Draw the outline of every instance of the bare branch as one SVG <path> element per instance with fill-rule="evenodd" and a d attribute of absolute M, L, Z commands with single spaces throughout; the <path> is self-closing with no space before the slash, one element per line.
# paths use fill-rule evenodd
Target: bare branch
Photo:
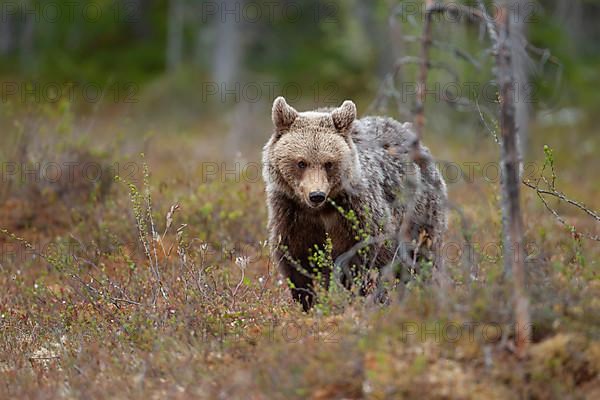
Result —
<path fill-rule="evenodd" d="M 568 228 L 576 234 L 583 236 L 591 240 L 600 242 L 600 236 L 591 234 L 590 233 L 578 231 L 575 227 L 567 222 L 555 209 L 550 206 L 542 194 L 547 194 L 558 198 L 576 207 L 590 215 L 600 222 L 599 217 L 596 212 L 588 208 L 583 204 L 568 198 L 561 192 L 554 190 L 547 190 L 539 188 L 539 186 L 534 184 L 527 180 L 523 180 L 522 183 L 526 186 L 535 191 L 538 197 L 542 202 L 546 209 L 553 214 L 557 221 Z"/>
<path fill-rule="evenodd" d="M 456 57 L 468 62 L 469 63 L 474 66 L 477 70 L 481 70 L 482 67 L 480 62 L 472 55 L 466 51 L 450 43 L 432 39 L 431 46 L 441 50 L 449 52 L 456 56 Z M 413 43 L 421 41 L 421 37 L 413 36 L 404 36 L 403 40 L 407 42 Z"/>
<path fill-rule="evenodd" d="M 478 3 L 481 17 L 485 23 L 490 38 L 493 44 L 494 48 L 495 53 L 499 44 L 499 38 L 498 33 L 496 30 L 496 25 L 492 18 L 489 15 L 482 0 L 478 0 Z"/>

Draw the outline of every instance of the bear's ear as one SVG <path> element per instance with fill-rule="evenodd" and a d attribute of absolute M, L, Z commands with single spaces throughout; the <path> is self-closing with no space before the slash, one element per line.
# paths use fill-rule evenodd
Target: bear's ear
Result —
<path fill-rule="evenodd" d="M 298 115 L 298 113 L 293 107 L 289 106 L 284 98 L 280 96 L 281 97 L 276 98 L 273 104 L 272 113 L 272 120 L 274 125 L 278 131 L 283 131 L 288 129 L 296 119 Z"/>
<path fill-rule="evenodd" d="M 346 100 L 339 108 L 335 109 L 332 113 L 332 118 L 334 125 L 339 132 L 343 133 L 347 131 L 356 118 L 357 111 L 356 110 L 356 106 L 351 100 Z"/>

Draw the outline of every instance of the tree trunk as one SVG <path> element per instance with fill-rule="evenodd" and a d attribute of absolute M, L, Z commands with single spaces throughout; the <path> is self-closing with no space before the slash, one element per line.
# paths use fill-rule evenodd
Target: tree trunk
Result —
<path fill-rule="evenodd" d="M 124 14 L 121 21 L 132 25 L 133 32 L 136 38 L 142 40 L 150 40 L 153 33 L 153 27 L 150 18 L 151 8 L 153 5 L 153 0 L 121 0 Z"/>
<path fill-rule="evenodd" d="M 27 71 L 31 71 L 32 67 L 34 64 L 34 40 L 36 24 L 36 16 L 32 14 L 26 13 L 25 19 L 20 38 L 19 48 L 20 54 L 20 63 L 23 70 Z M 27 1 L 24 6 L 28 9 L 33 6 Z"/>
<path fill-rule="evenodd" d="M 377 20 L 377 2 L 359 0 L 353 9 L 356 17 L 361 25 L 368 43 L 372 50 L 372 55 L 377 58 L 376 72 L 379 79 L 383 79 L 392 68 L 394 63 L 393 54 L 389 50 L 392 45 L 389 37 L 385 31 L 385 26 L 380 23 L 382 22 Z"/>
<path fill-rule="evenodd" d="M 241 25 L 243 21 L 238 10 L 244 9 L 244 0 L 222 0 L 218 2 L 218 9 L 220 12 L 216 21 L 216 46 L 214 50 L 213 77 L 220 88 L 224 85 L 230 86 L 237 77 L 240 70 L 240 64 L 242 61 L 242 36 Z"/>
<path fill-rule="evenodd" d="M 183 31 L 185 7 L 184 0 L 170 0 L 169 5 L 168 28 L 168 33 L 166 54 L 167 68 L 170 72 L 175 70 L 182 64 L 183 50 Z"/>
<path fill-rule="evenodd" d="M 0 25 L 0 55 L 5 55 L 9 53 L 14 47 L 13 26 L 13 15 L 5 15 L 4 19 Z"/>
<path fill-rule="evenodd" d="M 423 31 L 421 41 L 421 55 L 419 75 L 417 82 L 417 87 L 414 124 L 416 133 L 419 139 L 422 138 L 425 121 L 425 109 L 426 91 L 427 79 L 429 68 L 429 50 L 432 40 L 432 15 L 435 4 L 434 0 L 425 0 L 425 13 Z"/>
<path fill-rule="evenodd" d="M 525 271 L 523 241 L 523 225 L 520 206 L 520 162 L 517 132 L 515 123 L 514 82 L 512 59 L 509 10 L 515 8 L 507 6 L 506 2 L 499 1 L 496 7 L 496 22 L 498 30 L 498 41 L 496 49 L 496 76 L 499 87 L 500 99 L 501 158 L 502 172 L 502 205 L 504 232 L 504 265 L 506 276 L 512 281 L 515 323 L 515 342 L 517 355 L 522 358 L 526 353 L 531 336 L 531 330 L 528 301 L 525 291 Z"/>
<path fill-rule="evenodd" d="M 585 20 L 583 2 L 580 0 L 560 0 L 556 6 L 555 16 L 560 22 L 566 31 L 569 37 L 569 41 L 570 45 L 567 49 L 572 56 L 575 56 L 581 48 L 583 42 L 586 35 L 584 22 Z"/>
<path fill-rule="evenodd" d="M 531 102 L 533 93 L 530 86 L 529 77 L 531 67 L 529 57 L 526 50 L 526 25 L 530 3 L 526 0 L 516 0 L 517 7 L 516 9 L 518 13 L 510 20 L 511 26 L 511 45 L 513 61 L 513 74 L 517 91 L 515 99 L 516 111 L 516 126 L 519 142 L 519 150 L 521 156 L 525 155 L 528 147 L 529 137 L 529 126 Z"/>

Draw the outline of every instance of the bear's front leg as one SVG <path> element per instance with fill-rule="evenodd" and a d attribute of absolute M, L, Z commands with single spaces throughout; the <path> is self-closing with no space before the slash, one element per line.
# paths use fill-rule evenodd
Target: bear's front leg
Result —
<path fill-rule="evenodd" d="M 278 261 L 278 267 L 283 276 L 288 280 L 292 296 L 295 300 L 301 303 L 304 311 L 308 311 L 313 306 L 315 294 L 314 291 L 313 280 L 308 269 L 298 263 L 299 261 L 293 261 L 289 259 L 290 255 L 286 255 L 284 251 L 276 249 L 275 254 Z"/>

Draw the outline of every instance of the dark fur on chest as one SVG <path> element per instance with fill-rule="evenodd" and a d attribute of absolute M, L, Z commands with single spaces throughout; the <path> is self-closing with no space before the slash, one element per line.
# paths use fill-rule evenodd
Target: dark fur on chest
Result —
<path fill-rule="evenodd" d="M 300 301 L 306 310 L 311 307 L 314 299 L 314 286 L 318 274 L 320 278 L 320 284 L 327 289 L 332 273 L 331 269 L 323 270 L 309 261 L 316 248 L 323 249 L 328 238 L 332 241 L 332 260 L 346 271 L 341 282 L 349 289 L 357 272 L 356 267 L 364 262 L 354 248 L 356 244 L 362 240 L 352 223 L 340 210 L 348 211 L 352 209 L 352 199 L 346 195 L 339 196 L 318 210 L 311 209 L 300 204 L 285 195 L 281 195 L 272 201 L 272 212 L 278 217 L 272 219 L 277 225 L 270 228 L 274 231 L 283 233 L 280 237 L 272 238 L 272 250 L 281 271 L 292 283 L 292 293 L 295 298 Z M 377 266 L 383 265 L 390 257 L 390 247 L 380 244 L 376 246 L 370 246 L 373 263 Z M 366 221 L 358 221 L 359 226 L 366 227 Z M 371 237 L 376 232 L 367 232 Z"/>

